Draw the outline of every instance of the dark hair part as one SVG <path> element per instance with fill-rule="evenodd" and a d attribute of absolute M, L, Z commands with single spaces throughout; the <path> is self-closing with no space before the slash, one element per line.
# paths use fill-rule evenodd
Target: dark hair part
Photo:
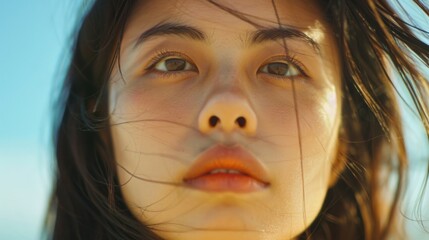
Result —
<path fill-rule="evenodd" d="M 414 63 L 415 58 L 420 60 L 424 67 L 429 67 L 429 46 L 418 38 L 414 32 L 428 33 L 404 21 L 386 0 L 325 0 L 319 2 L 335 34 L 340 54 L 343 86 L 343 111 L 338 163 L 334 169 L 339 176 L 337 181 L 329 190 L 320 214 L 299 239 L 386 239 L 394 231 L 400 197 L 404 189 L 407 158 L 395 85 L 389 76 L 386 66 L 387 61 L 399 75 L 401 83 L 407 88 L 428 135 L 429 131 L 428 99 L 429 95 L 427 79 L 420 73 Z M 96 0 L 84 18 L 76 37 L 71 61 L 58 102 L 58 114 L 55 128 L 56 180 L 46 227 L 49 239 L 162 239 L 151 231 L 151 226 L 141 224 L 130 212 L 123 199 L 117 176 L 114 156 L 109 127 L 108 98 L 108 81 L 113 68 L 119 57 L 121 41 L 127 21 L 137 1 L 133 0 Z M 397 174 L 398 178 L 388 212 L 381 214 L 380 210 L 382 182 L 392 174 Z M 429 10 L 420 0 L 412 0 L 428 17 Z M 388 175 L 380 175 L 381 169 L 388 169 Z"/>

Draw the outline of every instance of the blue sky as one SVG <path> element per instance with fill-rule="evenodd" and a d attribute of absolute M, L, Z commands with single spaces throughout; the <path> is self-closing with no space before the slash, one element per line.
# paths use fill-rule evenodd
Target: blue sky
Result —
<path fill-rule="evenodd" d="M 41 0 L 37 1 L 19 0 L 0 0 L 0 29 L 2 30 L 0 40 L 0 188 L 2 192 L 0 199 L 0 239 L 20 239 L 24 240 L 39 239 L 40 227 L 42 223 L 51 186 L 50 182 L 51 164 L 50 139 L 51 105 L 52 99 L 62 81 L 63 71 L 67 61 L 67 47 L 70 43 L 68 36 L 75 23 L 75 17 L 82 0 Z M 412 140 L 413 144 L 421 144 L 420 140 Z"/>
<path fill-rule="evenodd" d="M 0 239 L 39 239 L 39 234 L 50 188 L 50 142 L 49 138 L 52 96 L 62 77 L 61 66 L 65 64 L 67 55 L 66 44 L 69 44 L 68 36 L 75 22 L 75 17 L 80 1 L 72 0 L 61 1 L 49 0 L 30 1 L 26 0 L 0 0 L 0 29 L 2 30 L 0 40 L 0 107 L 1 111 L 0 118 L 0 188 L 2 192 L 0 199 Z"/>

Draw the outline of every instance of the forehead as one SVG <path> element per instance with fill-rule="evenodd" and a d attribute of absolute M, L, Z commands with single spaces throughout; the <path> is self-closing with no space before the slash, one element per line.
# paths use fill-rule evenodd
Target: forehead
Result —
<path fill-rule="evenodd" d="M 312 0 L 281 0 L 274 1 L 268 0 L 215 0 L 211 1 L 195 0 L 150 0 L 138 2 L 130 17 L 124 38 L 125 45 L 129 41 L 136 41 L 135 37 L 145 29 L 149 28 L 156 24 L 164 22 L 177 22 L 197 26 L 205 31 L 210 35 L 214 35 L 218 32 L 225 34 L 237 35 L 260 28 L 269 27 L 278 27 L 279 25 L 290 26 L 305 30 L 313 31 L 327 28 L 321 10 L 316 1 Z"/>

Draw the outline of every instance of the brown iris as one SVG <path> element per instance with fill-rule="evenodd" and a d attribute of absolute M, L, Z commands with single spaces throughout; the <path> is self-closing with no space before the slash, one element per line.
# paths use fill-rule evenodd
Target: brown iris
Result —
<path fill-rule="evenodd" d="M 279 62 L 275 62 L 267 65 L 267 71 L 269 74 L 282 75 L 286 75 L 288 73 L 289 69 L 289 65 L 284 63 Z"/>
<path fill-rule="evenodd" d="M 182 59 L 174 58 L 169 59 L 165 60 L 165 65 L 166 71 L 181 71 L 185 70 L 186 66 L 186 61 Z"/>

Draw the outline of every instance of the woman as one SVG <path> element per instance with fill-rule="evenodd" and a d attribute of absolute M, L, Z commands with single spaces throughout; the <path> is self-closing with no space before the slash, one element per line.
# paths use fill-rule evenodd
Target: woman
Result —
<path fill-rule="evenodd" d="M 197 1 L 185 0 L 163 1 L 113 1 L 101 0 L 95 2 L 83 20 L 77 35 L 72 59 L 61 96 L 56 138 L 57 178 L 50 211 L 56 216 L 50 227 L 53 239 L 385 239 L 398 236 L 398 205 L 404 184 L 407 159 L 395 86 L 389 76 L 393 69 L 399 73 L 399 81 L 408 89 L 428 133 L 427 79 L 418 72 L 411 55 L 428 65 L 429 46 L 415 36 L 410 26 L 400 18 L 386 1 L 378 0 L 366 1 Z M 395 176 L 394 189 L 387 189 L 387 183 Z M 421 2 L 415 1 L 427 13 L 427 9 Z"/>

